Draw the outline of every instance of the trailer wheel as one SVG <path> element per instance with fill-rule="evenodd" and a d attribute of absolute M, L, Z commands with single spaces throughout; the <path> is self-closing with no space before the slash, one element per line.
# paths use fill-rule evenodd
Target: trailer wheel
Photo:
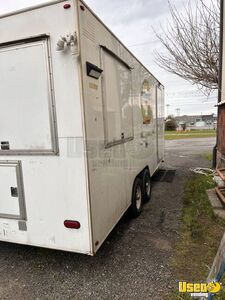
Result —
<path fill-rule="evenodd" d="M 142 186 L 143 200 L 145 203 L 149 201 L 151 198 L 151 192 L 152 188 L 151 183 L 151 178 L 150 173 L 148 169 L 145 169 L 142 176 Z"/>
<path fill-rule="evenodd" d="M 132 194 L 132 198 L 131 205 L 129 210 L 130 214 L 131 217 L 135 218 L 139 216 L 142 210 L 143 202 L 142 188 L 142 184 L 141 179 L 137 177 L 134 182 L 133 187 Z"/>

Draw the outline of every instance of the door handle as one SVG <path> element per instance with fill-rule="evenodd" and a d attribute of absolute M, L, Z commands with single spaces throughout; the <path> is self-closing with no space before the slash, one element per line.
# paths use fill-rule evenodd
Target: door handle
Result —
<path fill-rule="evenodd" d="M 149 144 L 148 141 L 141 141 L 140 144 L 141 145 L 146 147 L 147 148 Z"/>

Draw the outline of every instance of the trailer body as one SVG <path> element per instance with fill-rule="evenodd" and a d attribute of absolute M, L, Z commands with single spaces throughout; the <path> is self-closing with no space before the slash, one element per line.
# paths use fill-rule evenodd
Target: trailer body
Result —
<path fill-rule="evenodd" d="M 55 1 L 6 15 L 0 17 L 0 199 L 0 240 L 4 241 L 31 245 L 94 255 L 118 221 L 130 205 L 134 179 L 147 167 L 153 176 L 164 157 L 164 87 L 132 54 L 95 15 L 83 1 L 70 1 Z M 72 229 L 66 227 L 65 221 L 78 221 L 79 227 Z"/>

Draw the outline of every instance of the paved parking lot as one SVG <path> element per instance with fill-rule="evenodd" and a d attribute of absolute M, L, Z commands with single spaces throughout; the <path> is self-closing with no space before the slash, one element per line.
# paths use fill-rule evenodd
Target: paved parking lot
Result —
<path fill-rule="evenodd" d="M 153 186 L 152 201 L 145 205 L 142 215 L 134 220 L 129 220 L 125 215 L 107 239 L 95 257 L 90 257 L 76 254 L 5 243 L 0 243 L 0 299 L 92 299 L 144 299 L 161 300 L 165 294 L 177 284 L 176 275 L 171 272 L 169 265 L 169 260 L 173 253 L 174 244 L 178 235 L 182 193 L 185 180 L 190 175 L 189 168 L 210 166 L 209 162 L 204 159 L 200 154 L 211 150 L 215 142 L 215 138 L 167 141 L 167 145 L 165 168 L 176 169 L 176 174 L 172 183 L 155 181 Z"/>

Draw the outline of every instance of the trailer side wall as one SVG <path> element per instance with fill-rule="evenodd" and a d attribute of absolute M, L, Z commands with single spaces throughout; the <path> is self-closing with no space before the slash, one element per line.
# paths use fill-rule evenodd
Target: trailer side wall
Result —
<path fill-rule="evenodd" d="M 2 149 L 0 153 L 0 181 L 4 183 L 5 189 L 0 189 L 0 240 L 84 253 L 91 254 L 91 235 L 87 188 L 85 156 L 80 83 L 80 66 L 79 59 L 72 54 L 70 47 L 63 51 L 56 51 L 56 46 L 61 36 L 72 34 L 77 31 L 76 8 L 70 0 L 71 8 L 65 10 L 62 3 L 42 7 L 0 18 L 0 71 L 1 117 L 0 124 L 0 136 Z M 64 225 L 64 220 L 76 220 L 80 222 L 81 226 L 79 230 L 68 229 Z M 53 128 L 55 145 L 52 147 L 50 123 Z M 18 187 L 13 174 L 24 181 Z M 16 205 L 19 200 L 21 213 Z M 51 69 L 47 72 L 45 68 L 46 64 Z M 47 102 L 49 98 L 49 107 Z"/>
<path fill-rule="evenodd" d="M 160 84 L 99 20 L 81 0 L 78 4 L 78 12 L 83 80 L 83 87 L 85 112 L 84 116 L 86 127 L 87 149 L 90 197 L 94 250 L 98 249 L 106 237 L 130 205 L 131 201 L 132 188 L 135 177 L 145 168 L 149 168 L 152 176 L 164 156 L 163 148 L 164 116 L 163 104 L 164 100 L 164 88 Z M 90 63 L 103 71 L 99 79 L 88 76 L 87 66 Z M 158 107 L 158 124 L 156 115 L 157 93 L 159 98 Z M 157 132 L 157 123 L 159 127 Z"/>

